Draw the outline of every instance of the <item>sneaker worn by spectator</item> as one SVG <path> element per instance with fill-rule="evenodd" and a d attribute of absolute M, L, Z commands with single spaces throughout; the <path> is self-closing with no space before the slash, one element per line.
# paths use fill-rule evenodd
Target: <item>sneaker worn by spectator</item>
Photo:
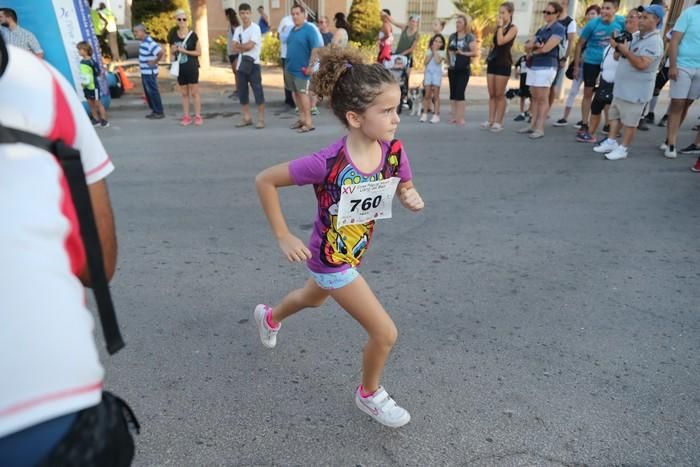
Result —
<path fill-rule="evenodd" d="M 619 146 L 616 140 L 611 139 L 607 137 L 601 144 L 594 147 L 593 150 L 595 152 L 604 154 L 612 151 L 618 148 Z"/>
<path fill-rule="evenodd" d="M 644 119 L 648 124 L 653 125 L 655 121 L 655 116 L 653 112 L 649 112 L 644 118 Z"/>
<path fill-rule="evenodd" d="M 568 123 L 566 119 L 562 118 L 553 123 L 554 128 L 555 127 L 563 127 L 567 126 Z"/>
<path fill-rule="evenodd" d="M 574 128 L 578 130 L 581 129 L 583 125 L 583 121 L 581 120 L 574 124 L 573 127 Z"/>
<path fill-rule="evenodd" d="M 609 124 L 605 124 L 602 129 L 601 132 L 603 134 L 607 135 L 609 134 L 609 130 L 610 128 Z"/>
<path fill-rule="evenodd" d="M 671 159 L 673 159 L 677 158 L 677 153 L 676 149 L 674 145 L 668 145 L 667 149 L 664 152 L 664 157 Z"/>
<path fill-rule="evenodd" d="M 439 115 L 434 114 L 431 118 L 429 123 L 436 124 L 440 122 L 440 118 Z"/>
<path fill-rule="evenodd" d="M 184 115 L 180 121 L 180 125 L 185 126 L 189 126 L 191 123 L 192 125 L 192 120 L 190 116 L 188 115 Z"/>
<path fill-rule="evenodd" d="M 614 149 L 603 156 L 608 160 L 620 160 L 624 159 L 628 157 L 628 149 L 620 144 Z"/>
<path fill-rule="evenodd" d="M 595 137 L 586 131 L 578 133 L 577 132 L 576 138 L 575 136 L 576 141 L 586 143 L 595 143 L 596 141 Z"/>
<path fill-rule="evenodd" d="M 643 131 L 649 131 L 649 128 L 645 119 L 641 119 L 637 127 L 638 130 Z"/>
<path fill-rule="evenodd" d="M 688 146 L 684 148 L 679 151 L 681 154 L 686 154 L 695 155 L 700 154 L 700 147 L 698 146 L 694 143 L 693 143 Z"/>
<path fill-rule="evenodd" d="M 519 113 L 514 119 L 514 121 L 521 122 L 519 121 L 524 121 L 526 120 L 528 116 L 527 113 Z"/>
<path fill-rule="evenodd" d="M 658 123 L 657 126 L 662 127 L 666 127 L 668 117 L 666 116 L 668 115 L 664 115 Z"/>
<path fill-rule="evenodd" d="M 699 157 L 696 162 L 695 165 L 690 168 L 691 171 L 693 172 L 700 173 L 700 157 Z"/>

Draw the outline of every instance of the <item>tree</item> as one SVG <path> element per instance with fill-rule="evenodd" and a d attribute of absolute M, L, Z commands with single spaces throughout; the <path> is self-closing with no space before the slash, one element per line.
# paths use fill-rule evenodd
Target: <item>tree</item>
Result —
<path fill-rule="evenodd" d="M 381 27 L 380 8 L 379 0 L 353 0 L 348 17 L 348 21 L 350 26 L 349 36 L 351 40 L 367 45 L 372 44 L 377 40 L 378 33 Z"/>
<path fill-rule="evenodd" d="M 193 23 L 193 30 L 197 35 L 200 42 L 201 52 L 199 59 L 200 66 L 204 68 L 209 68 L 210 64 L 209 47 L 208 22 L 207 17 L 207 0 L 190 0 Z"/>
<path fill-rule="evenodd" d="M 472 19 L 472 32 L 480 43 L 486 29 L 495 25 L 496 20 L 498 13 L 499 7 L 503 0 L 453 0 L 454 6 L 460 11 L 469 15 Z"/>
<path fill-rule="evenodd" d="M 131 7 L 133 20 L 134 24 L 142 24 L 147 28 L 154 40 L 163 43 L 167 43 L 170 31 L 175 27 L 174 13 L 179 9 L 185 10 L 189 16 L 190 9 L 188 0 L 139 0 L 133 2 Z"/>

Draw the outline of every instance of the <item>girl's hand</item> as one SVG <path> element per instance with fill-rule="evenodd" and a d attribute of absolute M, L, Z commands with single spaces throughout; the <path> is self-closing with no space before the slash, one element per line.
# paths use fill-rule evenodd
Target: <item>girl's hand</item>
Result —
<path fill-rule="evenodd" d="M 503 21 L 502 16 L 501 18 L 500 13 L 497 18 L 497 19 L 496 23 L 497 27 L 502 27 L 504 22 Z"/>
<path fill-rule="evenodd" d="M 279 245 L 285 257 L 291 262 L 303 262 L 312 258 L 311 252 L 300 239 L 290 233 L 288 233 L 278 240 Z"/>
<path fill-rule="evenodd" d="M 400 189 L 399 195 L 400 201 L 404 207 L 412 211 L 416 212 L 422 210 L 424 207 L 424 203 L 421 197 L 415 188 L 411 187 L 405 187 Z"/>

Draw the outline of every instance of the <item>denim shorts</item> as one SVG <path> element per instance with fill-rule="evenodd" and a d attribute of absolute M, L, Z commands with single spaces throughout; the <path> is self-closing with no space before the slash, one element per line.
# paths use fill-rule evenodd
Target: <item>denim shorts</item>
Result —
<path fill-rule="evenodd" d="M 318 286 L 326 290 L 334 290 L 339 289 L 351 283 L 359 276 L 359 272 L 354 268 L 350 268 L 340 272 L 328 273 L 319 273 L 309 270 L 311 276 Z"/>

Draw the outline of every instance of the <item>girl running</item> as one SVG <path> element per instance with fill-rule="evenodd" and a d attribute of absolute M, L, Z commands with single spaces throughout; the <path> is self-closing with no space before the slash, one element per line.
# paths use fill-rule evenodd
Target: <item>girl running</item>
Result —
<path fill-rule="evenodd" d="M 392 427 L 404 426 L 411 419 L 408 411 L 398 406 L 379 383 L 386 359 L 397 338 L 396 326 L 356 268 L 370 244 L 375 222 L 371 220 L 358 223 L 351 217 L 364 209 L 373 217 L 380 217 L 383 209 L 376 196 L 359 200 L 353 198 L 352 192 L 398 179 L 398 187 L 392 190 L 398 193 L 402 205 L 412 211 L 420 211 L 425 205 L 413 185 L 410 164 L 400 142 L 394 139 L 399 120 L 396 110 L 400 102 L 400 89 L 392 74 L 380 64 L 366 65 L 357 50 L 331 48 L 322 50 L 319 70 L 312 79 L 311 88 L 320 97 L 328 97 L 332 110 L 348 130 L 348 134 L 329 146 L 310 155 L 268 168 L 256 176 L 256 187 L 264 211 L 285 257 L 291 262 L 306 262 L 311 276 L 302 288 L 292 291 L 276 306 L 259 305 L 255 308 L 254 317 L 263 346 L 273 348 L 283 320 L 304 308 L 320 306 L 330 296 L 366 330 L 368 338 L 363 355 L 362 381 L 355 391 L 355 402 L 360 409 L 382 424 Z M 318 203 L 318 210 L 308 248 L 302 241 L 290 232 L 281 210 L 278 188 L 287 186 L 313 184 Z"/>

